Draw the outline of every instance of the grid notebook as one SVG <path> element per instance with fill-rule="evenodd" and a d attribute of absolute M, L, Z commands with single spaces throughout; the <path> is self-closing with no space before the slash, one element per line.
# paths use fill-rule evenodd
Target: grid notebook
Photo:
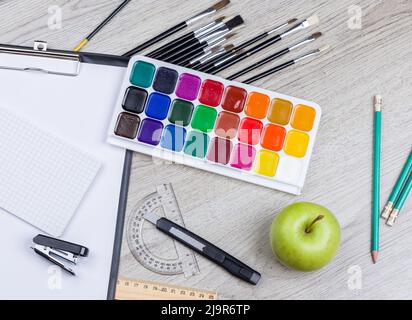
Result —
<path fill-rule="evenodd" d="M 10 213 L 26 221 L 45 232 L 54 236 L 60 236 L 70 221 L 84 196 L 95 178 L 100 166 L 99 162 L 82 151 L 61 140 L 8 111 L 0 108 L 0 207 Z"/>

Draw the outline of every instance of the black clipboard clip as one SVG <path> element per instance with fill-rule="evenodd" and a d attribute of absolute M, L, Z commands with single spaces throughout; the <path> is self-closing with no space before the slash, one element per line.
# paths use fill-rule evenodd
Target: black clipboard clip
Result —
<path fill-rule="evenodd" d="M 74 77 L 80 74 L 81 59 L 79 54 L 51 51 L 48 50 L 46 41 L 35 41 L 32 49 L 28 48 L 18 48 L 10 46 L 0 45 L 0 69 L 20 71 L 30 71 L 48 74 Z M 54 59 L 55 63 L 51 64 L 49 59 Z M 26 58 L 30 56 L 30 60 Z"/>
<path fill-rule="evenodd" d="M 86 257 L 89 251 L 87 247 L 58 239 L 57 239 L 40 234 L 33 238 L 33 245 L 32 249 L 38 254 L 49 261 L 58 266 L 70 274 L 75 276 L 75 272 L 58 259 L 59 258 L 63 259 L 72 263 L 75 265 L 77 264 L 79 257 Z"/>

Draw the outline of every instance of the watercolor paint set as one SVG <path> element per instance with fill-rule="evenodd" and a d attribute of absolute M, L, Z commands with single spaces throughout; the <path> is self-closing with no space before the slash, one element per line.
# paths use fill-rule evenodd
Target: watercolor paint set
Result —
<path fill-rule="evenodd" d="M 315 103 L 221 78 L 142 56 L 134 56 L 130 61 L 109 129 L 108 142 L 114 145 L 145 154 L 263 186 L 299 195 L 303 187 L 321 116 L 321 108 Z"/>

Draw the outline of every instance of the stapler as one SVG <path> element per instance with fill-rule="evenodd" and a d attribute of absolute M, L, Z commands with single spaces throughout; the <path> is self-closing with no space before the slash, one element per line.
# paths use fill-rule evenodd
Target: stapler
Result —
<path fill-rule="evenodd" d="M 65 265 L 60 261 L 56 258 L 61 258 L 70 262 L 76 265 L 79 257 L 86 257 L 89 251 L 86 247 L 58 239 L 57 239 L 40 234 L 33 238 L 34 245 L 32 248 L 35 252 L 49 261 L 56 265 L 60 267 L 71 275 L 75 275 L 75 272 L 70 268 Z"/>

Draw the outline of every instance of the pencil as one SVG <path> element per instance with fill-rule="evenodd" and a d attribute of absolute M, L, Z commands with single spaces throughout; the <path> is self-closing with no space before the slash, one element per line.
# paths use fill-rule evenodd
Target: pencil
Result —
<path fill-rule="evenodd" d="M 381 111 L 383 100 L 381 96 L 377 95 L 374 102 L 374 147 L 373 170 L 372 212 L 372 235 L 371 254 L 373 263 L 376 263 L 378 259 L 379 245 L 379 226 L 380 204 L 380 164 L 381 142 Z"/>
<path fill-rule="evenodd" d="M 382 213 L 381 216 L 384 219 L 388 219 L 393 209 L 395 202 L 399 196 L 405 183 L 412 168 L 412 151 L 411 151 L 407 160 L 399 176 L 391 193 Z"/>
<path fill-rule="evenodd" d="M 394 207 L 386 223 L 387 225 L 392 226 L 396 220 L 410 193 L 412 189 L 412 174 L 410 173 L 409 172 L 409 177 L 406 183 L 394 205 Z"/>
<path fill-rule="evenodd" d="M 131 0 L 125 0 L 101 23 L 85 38 L 72 50 L 76 52 L 77 52 L 81 50 L 99 31 L 117 15 Z"/>

